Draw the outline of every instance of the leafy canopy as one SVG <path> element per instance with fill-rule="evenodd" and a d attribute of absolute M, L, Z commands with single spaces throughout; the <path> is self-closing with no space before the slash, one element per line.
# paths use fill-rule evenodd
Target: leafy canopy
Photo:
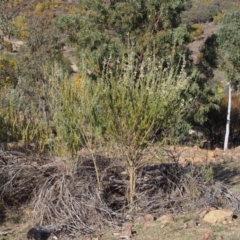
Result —
<path fill-rule="evenodd" d="M 75 14 L 62 16 L 59 22 L 59 26 L 63 31 L 67 32 L 71 42 L 76 44 L 79 57 L 83 57 L 93 75 L 99 75 L 103 69 L 103 63 L 107 61 L 109 67 L 113 69 L 117 61 L 133 52 L 135 53 L 135 65 L 137 69 L 148 56 L 146 53 L 151 49 L 155 56 L 160 57 L 171 55 L 172 51 L 177 49 L 173 47 L 181 45 L 187 39 L 187 29 L 182 25 L 179 31 L 180 21 L 180 13 L 184 6 L 184 0 L 163 0 L 159 1 L 153 0 L 142 0 L 136 1 L 130 0 L 122 1 L 118 0 L 112 1 L 103 1 L 95 0 L 91 1 L 85 0 L 79 0 L 80 14 Z"/>
<path fill-rule="evenodd" d="M 222 64 L 232 85 L 236 88 L 237 86 L 240 82 L 240 21 L 239 23 L 240 15 L 240 10 L 233 12 L 224 15 L 220 21 L 220 26 L 217 33 L 217 39 L 220 49 L 222 52 L 223 64 Z"/>

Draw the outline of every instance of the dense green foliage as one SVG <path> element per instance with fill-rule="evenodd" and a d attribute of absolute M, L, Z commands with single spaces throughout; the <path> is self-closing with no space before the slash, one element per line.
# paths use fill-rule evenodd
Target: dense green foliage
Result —
<path fill-rule="evenodd" d="M 26 142 L 36 141 L 40 149 L 49 149 L 53 152 L 57 152 L 61 149 L 75 153 L 92 136 L 95 142 L 100 135 L 101 141 L 110 141 L 115 136 L 114 141 L 131 144 L 138 148 L 153 141 L 177 142 L 185 138 L 186 133 L 192 125 L 205 123 L 209 109 L 216 108 L 219 96 L 215 86 L 210 86 L 208 82 L 210 74 L 206 74 L 213 66 L 208 63 L 212 58 L 215 47 L 211 44 L 212 48 L 204 48 L 202 63 L 195 67 L 188 59 L 187 43 L 192 40 L 192 31 L 189 26 L 181 24 L 181 13 L 187 9 L 185 1 L 151 1 L 91 1 L 79 0 L 77 5 L 72 4 L 71 11 L 66 10 L 64 3 L 46 1 L 40 6 L 36 0 L 29 7 L 35 12 L 21 12 L 18 16 L 12 15 L 12 19 L 4 22 L 12 28 L 11 34 L 24 40 L 25 44 L 20 48 L 16 56 L 8 54 L 1 61 L 1 79 L 6 91 L 2 91 L 3 106 L 2 114 L 5 126 L 5 135 L 2 139 L 22 140 Z M 73 80 L 68 81 L 71 77 L 70 63 L 63 56 L 62 49 L 65 44 L 70 44 L 76 50 L 80 72 L 77 82 Z M 93 79 L 103 88 L 99 93 L 86 91 L 83 95 L 81 87 L 82 81 L 89 84 L 93 90 L 96 84 Z M 167 72 L 172 78 L 173 83 L 165 85 L 170 89 L 165 89 L 163 94 L 162 78 Z M 14 12 L 21 3 L 7 1 L 6 10 L 13 6 Z M 147 97 L 150 93 L 144 88 L 149 84 L 154 87 L 154 98 Z M 98 102 L 99 107 L 89 108 L 83 102 L 91 103 L 92 99 Z M 62 7 L 63 12 L 57 17 L 50 12 Z M 176 93 L 177 100 L 171 100 L 171 96 L 175 97 L 172 91 L 175 84 L 179 87 Z M 155 110 L 143 109 L 143 103 L 151 105 Z M 82 95 L 80 99 L 74 88 L 78 89 Z M 179 104 L 185 108 L 185 112 L 179 111 Z M 176 80 L 185 73 L 186 79 Z M 208 77 L 199 77 L 202 72 Z M 122 85 L 123 79 L 129 87 Z M 145 78 L 150 79 L 151 84 L 146 82 Z M 116 101 L 107 102 L 108 98 Z M 91 123 L 88 128 L 85 122 Z M 163 95 L 166 102 L 162 103 Z M 12 11 L 7 11 L 10 16 Z M 84 113 L 89 113 L 87 118 Z M 144 120 L 140 125 L 139 120 Z M 101 107 L 99 102 L 104 103 Z M 119 116 L 114 115 L 119 112 Z M 145 136 L 146 132 L 150 135 Z"/>
<path fill-rule="evenodd" d="M 212 35 L 202 47 L 201 58 L 196 67 L 188 59 L 187 43 L 193 40 L 194 34 L 202 34 L 200 25 L 193 31 L 192 27 L 183 23 L 185 14 L 197 9 L 205 9 L 200 6 L 211 6 L 207 18 L 200 12 L 205 21 L 217 14 L 223 7 L 214 1 L 192 1 L 176 0 L 120 1 L 91 1 L 83 0 L 67 5 L 62 1 L 31 2 L 26 11 L 20 11 L 18 15 L 12 14 L 24 1 L 4 1 L 1 9 L 7 8 L 7 12 L 1 11 L 1 31 L 2 37 L 9 34 L 24 40 L 25 44 L 19 49 L 17 55 L 12 55 L 13 47 L 5 40 L 5 50 L 1 57 L 0 73 L 1 79 L 1 120 L 2 128 L 1 141 L 13 141 L 36 142 L 40 150 L 50 150 L 54 153 L 61 151 L 75 153 L 88 142 L 95 144 L 114 142 L 140 148 L 156 141 L 168 143 L 179 142 L 186 138 L 188 130 L 192 127 L 202 127 L 209 117 L 208 112 L 218 108 L 221 95 L 219 84 L 210 85 L 209 81 L 213 76 L 213 69 L 217 67 L 217 51 L 218 43 L 224 51 L 224 45 L 216 41 L 216 35 Z M 63 45 L 75 47 L 79 70 L 78 78 L 73 79 L 69 61 L 63 55 Z M 234 20 L 232 35 L 237 24 Z M 232 60 L 224 54 L 229 64 Z M 227 26 L 224 22 L 225 16 L 220 24 Z M 227 44 L 222 35 L 222 43 Z M 234 18 L 233 12 L 230 18 Z"/>
<path fill-rule="evenodd" d="M 228 14 L 226 14 L 221 18 L 220 22 L 220 26 L 218 30 L 217 36 L 217 40 L 220 48 L 222 51 L 223 60 L 222 58 L 222 65 L 224 68 L 227 74 L 228 78 L 230 82 L 235 88 L 235 90 L 240 82 L 240 34 L 239 36 L 240 28 L 240 24 L 239 19 L 240 15 L 240 11 L 235 11 Z"/>
<path fill-rule="evenodd" d="M 63 44 L 60 33 L 54 26 L 51 19 L 47 18 L 48 17 L 44 15 L 39 17 L 35 17 L 32 22 L 28 24 L 28 28 L 27 29 L 28 35 L 25 39 L 26 44 L 19 49 L 19 56 L 17 57 L 17 61 L 22 64 L 18 64 L 18 76 L 35 82 L 40 81 L 44 82 L 44 71 L 49 71 L 54 63 L 55 62 L 62 63 L 63 67 L 66 72 L 70 69 L 64 66 L 64 62 L 62 54 L 62 50 Z"/>
<path fill-rule="evenodd" d="M 194 23 L 197 23 L 211 21 L 211 19 L 221 11 L 221 7 L 219 2 L 214 0 L 210 0 L 206 1 L 202 0 L 194 0 L 190 1 L 186 1 L 189 3 L 185 6 L 187 7 L 187 11 L 185 11 L 181 14 L 182 20 L 182 22 L 190 25 Z"/>
<path fill-rule="evenodd" d="M 156 1 L 152 0 L 146 1 L 90 1 L 92 2 L 82 0 L 79 1 L 80 13 L 61 17 L 59 23 L 60 28 L 69 34 L 69 40 L 76 45 L 79 58 L 84 58 L 91 74 L 96 77 L 100 75 L 105 64 L 114 71 L 117 61 L 124 59 L 123 56 L 127 57 L 131 53 L 135 53 L 135 59 L 134 64 L 138 72 L 143 61 L 144 61 L 153 54 L 157 57 L 163 58 L 169 55 L 172 55 L 173 51 L 180 51 L 179 47 L 184 43 L 188 36 L 188 34 L 186 26 L 180 26 L 180 17 L 179 13 L 183 10 L 184 0 L 173 1 Z"/>

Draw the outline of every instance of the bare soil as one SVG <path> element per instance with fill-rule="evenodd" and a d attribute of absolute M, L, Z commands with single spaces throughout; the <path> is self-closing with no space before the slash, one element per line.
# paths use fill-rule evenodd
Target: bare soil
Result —
<path fill-rule="evenodd" d="M 200 51 L 200 49 L 204 44 L 207 38 L 211 36 L 212 34 L 216 33 L 217 27 L 217 25 L 213 22 L 209 22 L 211 23 L 202 23 L 200 24 L 202 28 L 203 32 L 200 36 L 195 37 L 193 42 L 192 42 L 187 45 L 189 50 L 190 50 L 191 55 L 190 56 L 194 63 L 195 64 L 197 64 L 198 60 L 198 56 Z"/>
<path fill-rule="evenodd" d="M 65 46 L 62 51 L 64 56 L 65 57 L 70 60 L 71 66 L 72 69 L 74 73 L 76 73 L 78 72 L 77 61 L 76 57 L 74 53 L 74 48 L 70 46 Z M 13 53 L 16 53 L 18 51 L 21 46 L 25 44 L 25 42 L 19 39 L 13 37 L 9 38 L 8 37 L 4 37 L 4 41 L 5 41 L 12 44 L 13 49 Z"/>
<path fill-rule="evenodd" d="M 207 38 L 216 33 L 218 25 L 213 22 L 209 22 L 211 23 L 202 23 L 200 24 L 203 30 L 203 33 L 199 36 L 195 37 L 194 41 L 190 43 L 187 45 L 190 52 L 190 59 L 192 59 L 193 63 L 196 64 L 198 63 L 198 55 L 199 57 L 201 47 L 202 47 L 207 39 Z M 226 86 L 228 83 L 227 78 L 224 72 L 219 68 L 217 68 L 213 70 L 214 78 L 213 77 L 213 82 L 221 82 L 223 86 Z"/>

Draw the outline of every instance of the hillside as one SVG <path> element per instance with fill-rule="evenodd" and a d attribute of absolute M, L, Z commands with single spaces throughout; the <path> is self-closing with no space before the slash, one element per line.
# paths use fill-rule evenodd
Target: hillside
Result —
<path fill-rule="evenodd" d="M 170 1 L 93 0 L 69 1 L 57 0 L 7 0 L 0 2 L 0 195 L 0 240 L 25 240 L 29 230 L 29 235 L 36 233 L 35 240 L 39 238 L 43 231 L 50 236 L 42 239 L 116 240 L 171 239 L 181 240 L 190 239 L 202 240 L 213 239 L 239 239 L 240 187 L 239 183 L 240 155 L 239 149 L 240 139 L 240 95 L 238 91 L 240 81 L 239 48 L 240 40 L 238 20 L 240 16 L 238 1 L 212 0 Z M 227 151 L 222 150 L 225 133 L 228 102 L 226 87 L 229 81 L 233 87 L 229 142 Z"/>

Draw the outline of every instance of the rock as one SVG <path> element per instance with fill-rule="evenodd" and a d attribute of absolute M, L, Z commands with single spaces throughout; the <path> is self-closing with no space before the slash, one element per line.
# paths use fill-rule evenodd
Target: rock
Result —
<path fill-rule="evenodd" d="M 153 215 L 152 214 L 148 214 L 144 216 L 141 216 L 135 219 L 135 223 L 142 224 L 146 223 L 147 222 L 154 222 L 154 220 L 155 220 Z"/>
<path fill-rule="evenodd" d="M 210 211 L 217 210 L 217 208 L 213 207 L 212 207 L 208 210 Z"/>
<path fill-rule="evenodd" d="M 124 225 L 124 226 L 121 232 L 120 233 L 119 239 L 124 239 L 129 240 L 127 239 L 131 240 L 130 239 L 132 235 L 132 232 L 133 224 L 130 222 L 126 222 Z"/>
<path fill-rule="evenodd" d="M 215 158 L 218 157 L 222 157 L 223 153 L 223 150 L 219 148 L 215 148 L 214 152 L 213 153 L 213 154 Z"/>
<path fill-rule="evenodd" d="M 0 231 L 0 236 L 8 236 L 8 235 L 13 233 L 13 230 L 11 229 L 7 229 L 5 230 L 1 232 Z"/>
<path fill-rule="evenodd" d="M 143 216 L 141 216 L 135 219 L 135 223 L 140 224 L 144 224 L 145 222 L 145 220 Z"/>
<path fill-rule="evenodd" d="M 225 219 L 222 223 L 222 224 L 227 225 L 228 223 Z"/>
<path fill-rule="evenodd" d="M 190 220 L 190 221 L 186 223 L 186 228 L 193 228 L 197 226 L 197 222 L 194 220 Z"/>
<path fill-rule="evenodd" d="M 122 177 L 127 178 L 129 175 L 127 171 L 123 171 L 120 173 Z"/>
<path fill-rule="evenodd" d="M 205 240 L 210 239 L 211 235 L 210 232 L 206 232 L 197 240 Z"/>
<path fill-rule="evenodd" d="M 204 210 L 199 213 L 199 217 L 202 218 L 208 213 L 208 210 Z"/>
<path fill-rule="evenodd" d="M 128 236 L 121 236 L 120 235 L 119 240 L 130 240 L 130 237 Z"/>
<path fill-rule="evenodd" d="M 205 222 L 212 223 L 224 223 L 222 222 L 227 221 L 232 220 L 233 214 L 233 212 L 229 210 L 225 210 L 223 209 L 221 210 L 212 210 L 207 213 L 204 217 L 203 219 Z"/>
<path fill-rule="evenodd" d="M 144 216 L 144 220 L 147 222 L 153 222 L 154 220 L 154 219 L 153 215 L 149 214 L 148 214 Z"/>
<path fill-rule="evenodd" d="M 51 225 L 49 226 L 37 226 L 32 228 L 28 231 L 27 236 L 28 239 L 41 240 L 47 240 L 53 231 L 56 230 L 56 226 Z"/>
<path fill-rule="evenodd" d="M 115 237 L 120 236 L 122 234 L 119 232 L 112 232 L 112 235 Z M 87 238 L 86 240 L 88 240 Z M 90 238 L 90 240 L 91 240 L 91 239 Z"/>
<path fill-rule="evenodd" d="M 158 218 L 156 221 L 158 221 L 162 223 L 171 223 L 175 222 L 175 220 L 173 216 L 169 214 L 165 215 L 164 215 Z"/>
<path fill-rule="evenodd" d="M 165 226 L 165 224 L 162 224 L 160 228 L 163 229 Z"/>

